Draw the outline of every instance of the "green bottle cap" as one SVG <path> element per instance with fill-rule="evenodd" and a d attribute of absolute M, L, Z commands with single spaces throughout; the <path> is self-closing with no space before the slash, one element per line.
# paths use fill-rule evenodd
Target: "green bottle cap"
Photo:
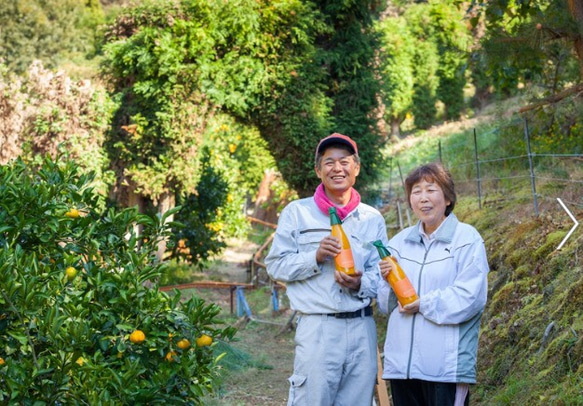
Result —
<path fill-rule="evenodd" d="M 338 215 L 335 207 L 330 207 L 328 211 L 329 211 L 330 218 L 331 224 L 332 225 L 342 224 L 342 223 Z"/>
<path fill-rule="evenodd" d="M 377 240 L 373 242 L 373 245 L 377 248 L 380 258 L 384 258 L 391 255 L 389 250 L 383 244 L 381 240 Z"/>

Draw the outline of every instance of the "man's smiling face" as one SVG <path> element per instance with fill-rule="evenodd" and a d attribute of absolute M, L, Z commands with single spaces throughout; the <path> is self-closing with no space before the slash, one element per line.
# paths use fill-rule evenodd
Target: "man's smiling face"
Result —
<path fill-rule="evenodd" d="M 360 165 L 356 163 L 353 155 L 348 150 L 332 147 L 324 151 L 319 167 L 316 167 L 316 172 L 318 177 L 322 182 L 327 193 L 338 195 L 345 193 L 353 186 L 360 171 Z"/>

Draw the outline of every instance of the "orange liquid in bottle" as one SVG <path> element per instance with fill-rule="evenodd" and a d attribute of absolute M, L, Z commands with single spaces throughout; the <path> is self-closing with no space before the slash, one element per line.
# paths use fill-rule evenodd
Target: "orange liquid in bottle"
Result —
<path fill-rule="evenodd" d="M 339 272 L 343 272 L 349 275 L 355 274 L 355 272 L 353 256 L 349 241 L 341 225 L 341 222 L 336 211 L 336 208 L 332 207 L 329 209 L 331 225 L 331 235 L 340 239 L 342 248 L 341 252 L 334 258 L 335 262 L 335 267 Z"/>
<path fill-rule="evenodd" d="M 402 306 L 412 303 L 418 299 L 418 296 L 411 282 L 399 264 L 390 254 L 387 248 L 383 246 L 381 241 L 377 240 L 373 244 L 378 249 L 379 255 L 383 260 L 391 263 L 392 269 L 387 276 L 387 280 L 391 286 L 398 300 Z"/>

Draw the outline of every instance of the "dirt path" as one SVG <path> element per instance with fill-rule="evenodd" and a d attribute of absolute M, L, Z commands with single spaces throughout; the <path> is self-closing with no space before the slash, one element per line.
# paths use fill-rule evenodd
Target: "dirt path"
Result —
<path fill-rule="evenodd" d="M 218 395 L 210 405 L 243 405 L 254 406 L 259 405 L 274 406 L 285 405 L 287 401 L 288 387 L 287 379 L 291 375 L 293 368 L 293 333 L 289 332 L 279 334 L 281 327 L 273 325 L 264 324 L 256 321 L 249 321 L 246 325 L 241 327 L 237 335 L 239 342 L 233 344 L 234 347 L 253 357 L 251 361 L 254 365 L 240 371 L 230 374 L 222 386 Z"/>

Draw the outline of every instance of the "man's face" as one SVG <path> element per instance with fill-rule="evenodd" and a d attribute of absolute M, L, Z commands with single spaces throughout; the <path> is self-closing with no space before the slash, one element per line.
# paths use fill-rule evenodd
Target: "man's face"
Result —
<path fill-rule="evenodd" d="M 324 153 L 320 162 L 320 166 L 315 169 L 318 177 L 322 182 L 326 190 L 331 193 L 342 193 L 348 190 L 354 185 L 360 170 L 360 165 L 356 163 L 352 154 L 346 150 L 333 147 L 329 147 Z"/>

